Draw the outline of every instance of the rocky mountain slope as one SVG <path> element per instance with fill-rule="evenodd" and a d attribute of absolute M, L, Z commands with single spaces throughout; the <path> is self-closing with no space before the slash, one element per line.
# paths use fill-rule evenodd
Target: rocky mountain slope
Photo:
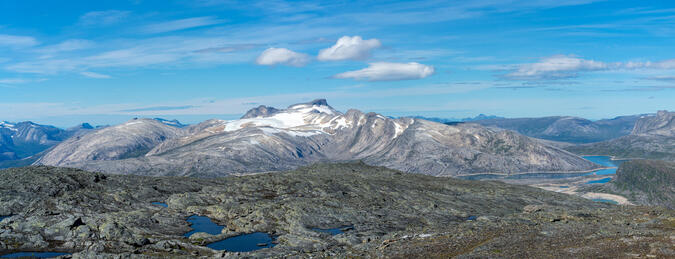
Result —
<path fill-rule="evenodd" d="M 493 182 L 470 181 L 411 174 L 358 163 L 344 164 L 321 164 L 281 173 L 210 179 L 175 177 L 150 177 L 93 173 L 78 170 L 48 167 L 28 167 L 0 171 L 0 216 L 11 216 L 0 220 L 0 254 L 19 251 L 58 251 L 72 253 L 72 258 L 186 258 L 193 257 L 216 258 L 327 258 L 446 258 L 455 257 L 478 258 L 574 258 L 673 257 L 672 237 L 675 224 L 673 211 L 665 209 L 615 206 L 529 187 Z M 242 253 L 213 250 L 206 244 L 252 231 L 274 234 L 278 243 L 275 247 Z M 188 238 L 182 235 L 191 230 L 185 218 L 194 214 L 205 216 L 225 228 L 217 234 L 197 233 Z M 332 235 L 313 230 L 342 227 L 351 226 L 340 234 Z M 167 209 L 150 203 L 165 202 Z"/>
<path fill-rule="evenodd" d="M 98 160 L 107 160 L 122 159 L 130 157 L 142 156 L 157 145 L 165 140 L 178 137 L 183 135 L 183 131 L 179 128 L 165 124 L 164 122 L 153 119 L 135 119 L 126 123 L 112 127 L 108 127 L 79 136 L 68 139 L 55 147 L 37 161 L 37 163 L 68 164 L 75 161 Z"/>
<path fill-rule="evenodd" d="M 576 117 L 564 116 L 559 116 L 536 118 L 497 118 L 471 121 L 489 127 L 494 127 L 512 130 L 527 136 L 548 140 L 575 143 L 586 143 L 603 141 L 623 136 L 630 134 L 639 115 L 622 116 L 611 119 L 606 119 L 594 121 Z"/>
<path fill-rule="evenodd" d="M 419 119 L 406 118 L 392 119 L 373 113 L 363 113 L 357 110 L 349 110 L 345 114 L 335 110 L 327 104 L 325 100 L 320 99 L 307 103 L 292 105 L 285 110 L 262 106 L 249 111 L 242 119 L 232 121 L 212 120 L 181 129 L 161 125 L 150 120 L 137 120 L 95 132 L 60 144 L 39 160 L 37 164 L 71 167 L 103 172 L 148 175 L 185 175 L 210 177 L 241 173 L 286 170 L 317 162 L 362 160 L 369 164 L 384 166 L 414 173 L 451 176 L 455 175 L 490 172 L 507 174 L 535 171 L 564 171 L 587 170 L 598 166 L 564 150 L 544 144 L 511 131 L 486 128 L 476 124 L 446 125 Z"/>
<path fill-rule="evenodd" d="M 656 115 L 646 116 L 642 116 L 636 123 L 630 135 L 625 136 L 607 141 L 596 143 L 574 146 L 566 148 L 566 149 L 579 154 L 592 154 L 611 155 L 620 158 L 633 158 L 656 159 L 671 161 L 675 161 L 675 112 L 659 111 Z"/>

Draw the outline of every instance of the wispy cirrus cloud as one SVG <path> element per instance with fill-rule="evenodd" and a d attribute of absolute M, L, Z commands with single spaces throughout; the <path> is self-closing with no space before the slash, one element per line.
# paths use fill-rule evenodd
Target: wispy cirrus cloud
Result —
<path fill-rule="evenodd" d="M 79 18 L 79 24 L 86 26 L 106 26 L 118 23 L 129 16 L 130 12 L 129 11 L 113 10 L 108 10 L 104 11 L 94 11 L 86 13 Z"/>
<path fill-rule="evenodd" d="M 80 72 L 81 75 L 89 78 L 100 79 L 107 79 L 112 78 L 111 76 L 103 74 L 93 72 L 85 71 L 84 72 Z"/>
<path fill-rule="evenodd" d="M 119 112 L 138 112 L 157 111 L 167 111 L 184 110 L 194 108 L 198 106 L 190 105 L 186 105 L 182 106 L 157 106 L 138 108 L 120 110 Z"/>
<path fill-rule="evenodd" d="M 93 41 L 81 39 L 70 39 L 60 43 L 46 46 L 36 49 L 37 52 L 46 53 L 54 53 L 71 51 L 80 50 L 93 47 L 95 44 Z"/>
<path fill-rule="evenodd" d="M 211 16 L 204 17 L 197 17 L 175 20 L 157 23 L 144 26 L 139 29 L 143 33 L 148 33 L 152 34 L 169 32 L 212 25 L 219 24 L 226 22 L 227 21 Z"/>
<path fill-rule="evenodd" d="M 368 67 L 360 70 L 346 72 L 334 75 L 334 78 L 359 80 L 364 81 L 387 81 L 410 80 L 426 78 L 434 73 L 435 71 L 434 67 L 414 62 L 406 63 L 376 62 L 370 63 Z"/>
<path fill-rule="evenodd" d="M 178 67 L 193 64 L 216 64 L 250 62 L 255 56 L 254 47 L 244 47 L 233 44 L 227 39 L 220 37 L 174 37 L 157 37 L 145 39 L 118 39 L 109 41 L 105 43 L 92 43 L 98 48 L 89 50 L 84 53 L 47 53 L 59 55 L 49 55 L 37 57 L 24 57 L 20 60 L 3 64 L 3 68 L 10 71 L 22 73 L 53 74 L 87 71 L 91 69 L 110 68 L 129 68 L 165 66 Z M 230 47 L 229 51 L 217 51 L 218 49 Z M 35 51 L 44 51 L 40 48 Z M 59 49 L 55 47 L 51 50 Z"/>
<path fill-rule="evenodd" d="M 16 48 L 31 47 L 39 44 L 39 43 L 35 38 L 27 36 L 10 35 L 6 34 L 0 34 L 0 47 L 9 47 Z"/>
<path fill-rule="evenodd" d="M 651 80 L 659 81 L 670 82 L 675 82 L 675 76 L 650 76 L 652 77 L 647 77 L 644 79 Z"/>

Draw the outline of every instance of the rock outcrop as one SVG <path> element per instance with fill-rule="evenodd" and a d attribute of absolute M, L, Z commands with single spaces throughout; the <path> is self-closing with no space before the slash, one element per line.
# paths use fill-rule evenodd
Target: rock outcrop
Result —
<path fill-rule="evenodd" d="M 539 189 L 496 182 L 469 181 L 413 174 L 357 163 L 343 164 L 319 164 L 288 172 L 210 179 L 175 177 L 150 177 L 93 173 L 72 169 L 45 167 L 27 167 L 0 171 L 0 216 L 10 216 L 0 220 L 0 254 L 19 251 L 57 251 L 73 253 L 72 258 L 186 258 L 190 257 L 225 258 L 323 258 L 327 257 L 350 258 L 470 257 L 549 258 L 625 257 L 631 254 L 669 258 L 675 256 L 672 246 L 673 211 L 659 208 L 620 207 Z M 246 253 L 211 250 L 206 244 L 240 234 L 264 231 L 277 237 L 277 246 Z M 182 235 L 191 230 L 185 219 L 194 214 L 208 217 L 214 222 L 225 227 L 220 234 L 210 235 L 202 233 L 188 239 Z M 343 227 L 348 226 L 341 234 L 332 235 L 312 230 Z M 151 202 L 165 202 L 169 207 L 155 206 Z"/>

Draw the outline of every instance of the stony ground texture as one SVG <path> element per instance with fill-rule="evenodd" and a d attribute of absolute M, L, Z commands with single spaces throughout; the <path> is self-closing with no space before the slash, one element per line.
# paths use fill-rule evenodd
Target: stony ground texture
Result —
<path fill-rule="evenodd" d="M 487 257 L 530 258 L 554 257 L 563 258 L 604 257 L 611 258 L 655 256 L 665 258 L 675 256 L 675 212 L 663 208 L 625 207 L 592 202 L 578 197 L 550 192 L 534 188 L 487 181 L 469 181 L 412 174 L 356 163 L 343 164 L 319 164 L 288 172 L 210 179 L 175 177 L 149 177 L 92 173 L 78 170 L 48 167 L 29 167 L 0 171 L 0 215 L 14 215 L 0 221 L 0 254 L 18 251 L 72 251 L 74 258 L 131 258 L 250 257 L 254 258 L 317 257 L 358 258 L 362 257 L 407 258 Z M 260 231 L 278 236 L 278 246 L 249 253 L 233 253 L 211 250 L 204 244 L 239 234 Z M 226 227 L 220 235 L 198 233 L 189 238 L 182 237 L 190 228 L 184 219 L 193 214 L 208 216 L 215 222 Z M 315 232 L 311 228 L 332 228 L 349 225 L 354 228 L 336 236 Z M 150 204 L 157 201 L 168 203 L 168 208 Z"/>

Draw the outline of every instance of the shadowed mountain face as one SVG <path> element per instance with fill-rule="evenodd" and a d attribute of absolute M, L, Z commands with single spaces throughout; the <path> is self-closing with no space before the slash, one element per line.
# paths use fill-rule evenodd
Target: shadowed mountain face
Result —
<path fill-rule="evenodd" d="M 643 116 L 636 122 L 631 134 L 607 141 L 576 146 L 566 148 L 573 152 L 581 154 L 594 154 L 609 155 L 621 158 L 634 158 L 655 159 L 675 161 L 675 112 L 660 111 L 655 115 L 647 116 Z"/>
<path fill-rule="evenodd" d="M 233 121 L 211 120 L 181 129 L 163 125 L 152 120 L 136 120 L 95 132 L 60 144 L 39 160 L 38 164 L 73 167 L 113 173 L 152 175 L 186 175 L 209 177 L 229 174 L 284 170 L 316 162 L 362 160 L 369 164 L 385 166 L 409 172 L 433 175 L 455 175 L 491 172 L 513 173 L 539 171 L 568 171 L 593 169 L 596 165 L 563 150 L 543 144 L 514 132 L 487 128 L 474 124 L 462 124 L 453 126 L 412 118 L 391 119 L 375 113 L 363 113 L 357 110 L 349 110 L 345 114 L 335 110 L 327 104 L 325 100 L 321 99 L 306 103 L 297 104 L 281 110 L 263 106 L 250 110 L 242 119 Z"/>
<path fill-rule="evenodd" d="M 603 141 L 623 136 L 630 134 L 639 115 L 622 116 L 611 119 L 592 121 L 586 119 L 575 117 L 561 117 L 523 118 L 512 118 L 514 119 L 500 118 L 471 121 L 477 123 L 484 126 L 501 128 L 515 131 L 527 136 L 548 140 L 576 143 L 586 143 Z"/>

